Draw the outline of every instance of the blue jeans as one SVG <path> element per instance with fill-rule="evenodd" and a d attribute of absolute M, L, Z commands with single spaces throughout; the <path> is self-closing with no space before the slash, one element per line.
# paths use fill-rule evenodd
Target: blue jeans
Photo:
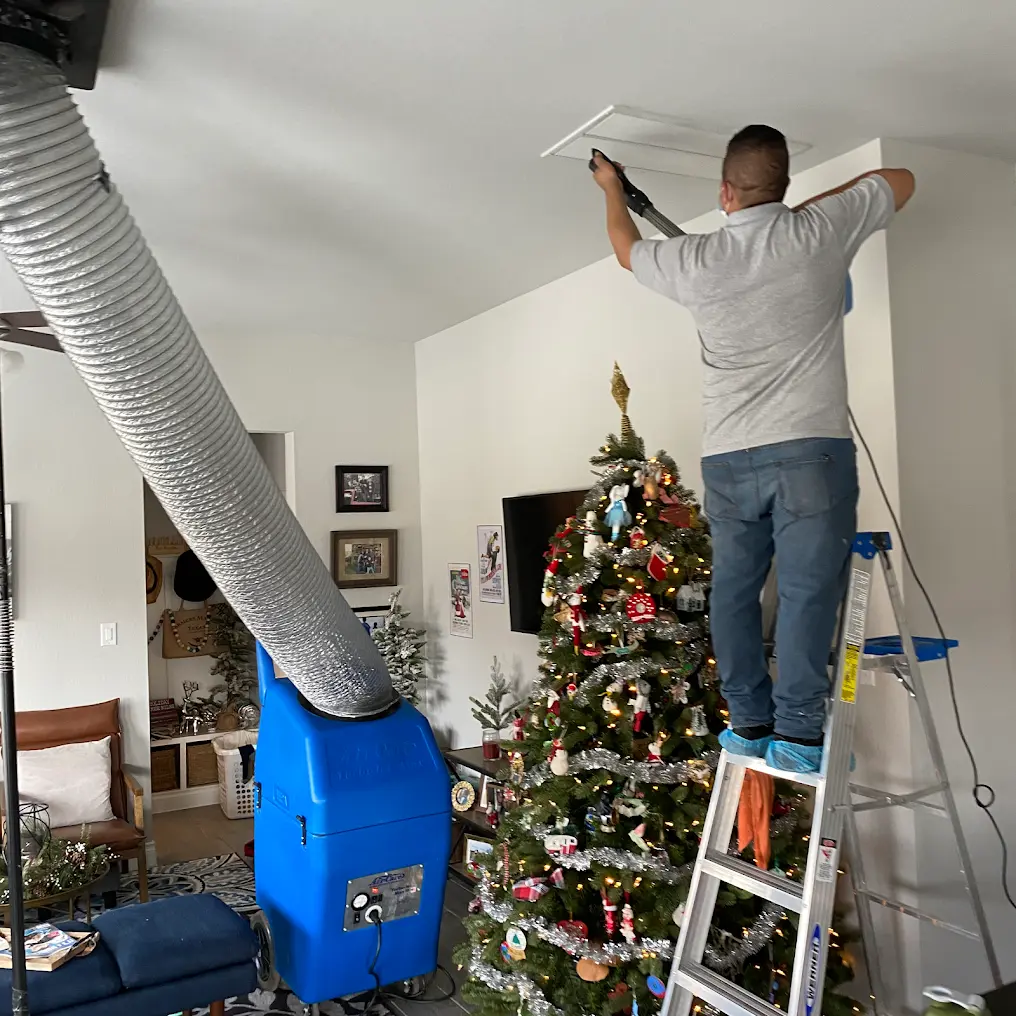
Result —
<path fill-rule="evenodd" d="M 775 724 L 776 734 L 797 738 L 820 738 L 823 734 L 826 701 L 831 691 L 827 667 L 838 613 L 849 572 L 850 551 L 855 534 L 858 491 L 855 447 L 851 439 L 800 439 L 702 459 L 706 512 L 712 532 L 713 568 L 710 619 L 715 656 L 733 728 Z M 778 677 L 774 686 L 764 656 L 760 596 L 775 553 L 779 601 L 776 633 Z"/>

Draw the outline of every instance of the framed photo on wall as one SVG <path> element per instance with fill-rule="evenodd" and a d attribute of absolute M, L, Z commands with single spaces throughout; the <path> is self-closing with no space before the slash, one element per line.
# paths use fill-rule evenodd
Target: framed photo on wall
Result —
<path fill-rule="evenodd" d="M 340 589 L 350 589 L 397 585 L 397 530 L 375 530 L 351 532 L 332 532 L 331 537 L 331 566 L 333 578 Z"/>
<path fill-rule="evenodd" d="M 336 476 L 336 513 L 389 512 L 389 466 L 343 466 L 335 466 Z"/>
<path fill-rule="evenodd" d="M 390 611 L 388 606 L 354 608 L 354 613 L 360 620 L 367 632 L 372 635 L 375 630 L 387 627 L 390 616 Z"/>
<path fill-rule="evenodd" d="M 450 615 L 450 635 L 468 638 L 473 638 L 471 571 L 470 564 L 448 564 Z"/>

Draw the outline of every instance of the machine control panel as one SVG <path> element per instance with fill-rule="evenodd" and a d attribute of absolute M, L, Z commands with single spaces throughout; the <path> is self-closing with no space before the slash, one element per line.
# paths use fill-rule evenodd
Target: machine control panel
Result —
<path fill-rule="evenodd" d="M 347 882 L 343 930 L 347 931 L 373 927 L 375 916 L 379 914 L 382 924 L 417 914 L 420 907 L 420 896 L 423 880 L 423 865 L 416 865 L 355 878 Z"/>

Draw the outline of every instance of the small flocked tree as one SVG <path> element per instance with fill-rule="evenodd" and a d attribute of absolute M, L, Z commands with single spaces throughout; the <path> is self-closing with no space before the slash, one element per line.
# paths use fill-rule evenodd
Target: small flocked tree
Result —
<path fill-rule="evenodd" d="M 391 596 L 389 602 L 389 619 L 386 625 L 373 630 L 372 637 L 386 663 L 393 685 L 397 692 L 413 705 L 418 704 L 422 690 L 421 683 L 426 675 L 426 660 L 424 649 L 426 639 L 423 630 L 408 626 L 405 622 L 410 615 L 402 606 L 399 599 L 401 590 L 396 590 Z"/>
<path fill-rule="evenodd" d="M 208 625 L 210 642 L 218 649 L 213 655 L 214 663 L 210 671 L 211 675 L 220 678 L 222 683 L 213 689 L 213 694 L 224 694 L 227 706 L 239 705 L 249 700 L 250 694 L 257 682 L 255 664 L 255 639 L 229 603 L 224 602 L 211 605 L 208 609 Z"/>
<path fill-rule="evenodd" d="M 622 411 L 621 437 L 611 436 L 593 461 L 599 476 L 576 516 L 558 529 L 550 546 L 543 596 L 547 607 L 540 639 L 540 675 L 533 689 L 523 740 L 514 745 L 505 796 L 510 800 L 466 923 L 469 938 L 456 958 L 469 971 L 462 994 L 482 1016 L 610 1016 L 623 1013 L 658 1014 L 706 811 L 726 713 L 710 648 L 707 610 L 710 561 L 708 530 L 672 459 L 663 452 L 648 458 L 626 415 L 628 389 L 616 367 L 612 391 Z M 705 958 L 707 966 L 786 1009 L 797 916 L 728 886 L 720 894 Z M 793 787 L 778 785 L 774 806 L 754 828 L 739 828 L 744 857 L 799 879 L 807 848 L 803 800 Z M 850 978 L 839 944 L 830 951 L 827 989 Z M 848 1016 L 853 1004 L 826 990 L 824 1016 Z M 758 856 L 748 841 L 758 833 Z"/>

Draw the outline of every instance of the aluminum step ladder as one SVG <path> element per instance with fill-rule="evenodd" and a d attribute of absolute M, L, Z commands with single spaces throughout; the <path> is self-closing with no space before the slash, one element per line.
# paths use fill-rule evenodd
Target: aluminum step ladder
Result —
<path fill-rule="evenodd" d="M 860 533 L 854 541 L 849 582 L 842 611 L 833 696 L 828 713 L 823 767 L 818 774 L 796 774 L 775 770 L 761 760 L 721 753 L 661 1016 L 689 1016 L 696 997 L 724 1016 L 814 1016 L 821 1014 L 827 954 L 841 850 L 846 845 L 876 1014 L 883 1016 L 885 996 L 871 910 L 875 903 L 982 943 L 995 986 L 1001 986 L 1001 974 L 946 771 L 919 665 L 943 657 L 957 642 L 912 638 L 907 627 L 900 590 L 889 553 L 892 544 L 888 533 Z M 944 814 L 952 825 L 977 931 L 968 930 L 872 892 L 866 883 L 855 818 L 856 812 L 896 806 L 929 808 Z M 703 959 L 718 892 L 724 882 L 800 915 L 788 1010 L 781 1010 L 703 966 Z M 849 783 L 859 674 L 862 668 L 894 673 L 916 700 L 935 771 L 934 785 L 898 796 Z M 733 833 L 743 781 L 748 768 L 814 789 L 815 796 L 807 865 L 802 883 L 773 872 L 764 872 L 726 852 Z M 899 635 L 865 641 L 865 629 L 875 560 L 880 560 Z"/>

